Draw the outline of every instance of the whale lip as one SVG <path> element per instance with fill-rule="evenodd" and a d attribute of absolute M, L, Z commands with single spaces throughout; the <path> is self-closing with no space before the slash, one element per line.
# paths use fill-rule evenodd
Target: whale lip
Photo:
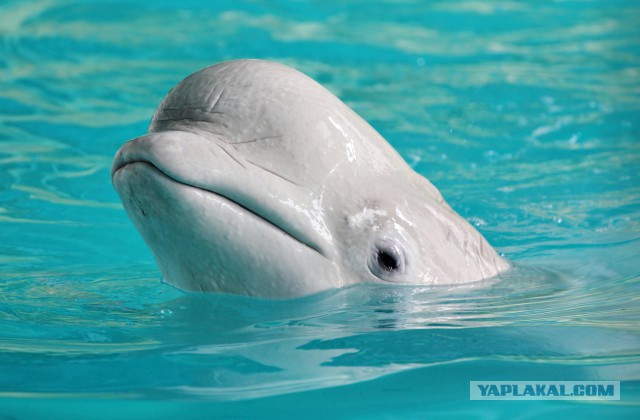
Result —
<path fill-rule="evenodd" d="M 111 177 L 112 183 L 115 187 L 114 179 L 117 173 L 126 166 L 138 163 L 143 163 L 148 165 L 159 172 L 163 176 L 179 184 L 215 195 L 236 205 L 252 215 L 266 223 L 296 241 L 319 254 L 323 257 L 329 260 L 329 258 L 322 252 L 321 248 L 299 237 L 292 232 L 285 229 L 273 221 L 230 197 L 215 191 L 177 179 L 169 174 L 150 159 L 143 159 L 138 157 L 130 160 L 125 158 L 119 150 L 114 159 L 111 170 Z"/>

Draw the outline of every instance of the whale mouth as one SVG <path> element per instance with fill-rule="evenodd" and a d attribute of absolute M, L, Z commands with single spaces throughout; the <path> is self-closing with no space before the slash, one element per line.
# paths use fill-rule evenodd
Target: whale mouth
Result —
<path fill-rule="evenodd" d="M 144 165 L 147 170 L 154 171 L 159 175 L 164 177 L 178 184 L 213 195 L 219 200 L 241 209 L 252 217 L 270 226 L 298 243 L 328 259 L 328 257 L 322 252 L 321 248 L 308 239 L 303 238 L 292 230 L 280 225 L 266 215 L 249 207 L 236 199 L 227 195 L 202 186 L 180 180 L 168 173 L 153 162 L 147 159 L 143 159 L 127 160 L 123 158 L 122 154 L 118 153 L 114 161 L 111 172 L 112 184 L 116 185 L 115 181 L 117 174 L 126 168 L 135 165 Z"/>

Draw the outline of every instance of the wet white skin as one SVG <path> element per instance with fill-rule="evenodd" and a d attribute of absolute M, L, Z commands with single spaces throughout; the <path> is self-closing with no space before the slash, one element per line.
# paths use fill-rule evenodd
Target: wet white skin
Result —
<path fill-rule="evenodd" d="M 187 290 L 217 291 L 273 298 L 293 297 L 359 282 L 386 282 L 412 284 L 444 284 L 470 282 L 495 275 L 509 266 L 475 229 L 449 207 L 432 184 L 409 167 L 394 149 L 369 125 L 332 94 L 299 71 L 275 63 L 256 60 L 241 60 L 222 63 L 202 70 L 186 78 L 167 95 L 153 117 L 148 134 L 126 143 L 114 157 L 112 180 L 128 214 L 156 258 L 166 282 Z"/>

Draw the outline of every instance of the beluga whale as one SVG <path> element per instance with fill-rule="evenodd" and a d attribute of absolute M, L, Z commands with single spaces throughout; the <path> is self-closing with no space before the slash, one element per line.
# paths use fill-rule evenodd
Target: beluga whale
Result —
<path fill-rule="evenodd" d="M 114 157 L 111 179 L 127 213 L 155 257 L 165 282 L 184 290 L 240 294 L 268 298 L 291 298 L 357 283 L 390 283 L 419 285 L 460 284 L 494 276 L 510 267 L 474 228 L 451 208 L 434 185 L 413 170 L 380 134 L 328 90 L 299 71 L 277 63 L 260 60 L 235 60 L 207 67 L 187 77 L 169 92 L 154 113 L 147 133 L 124 144 Z"/>

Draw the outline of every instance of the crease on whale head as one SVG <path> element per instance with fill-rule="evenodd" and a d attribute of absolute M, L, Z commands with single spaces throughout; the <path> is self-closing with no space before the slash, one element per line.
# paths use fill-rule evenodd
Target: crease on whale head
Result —
<path fill-rule="evenodd" d="M 452 210 L 430 182 L 416 173 L 376 131 L 327 90 L 302 73 L 282 65 L 260 60 L 237 60 L 208 67 L 186 78 L 165 97 L 153 116 L 148 133 L 126 143 L 117 153 L 112 168 L 112 180 L 127 212 L 154 255 L 166 281 L 182 289 L 227 292 L 273 298 L 293 297 L 359 282 L 384 282 L 414 284 L 443 284 L 469 282 L 494 276 L 509 266 L 471 225 Z"/>

